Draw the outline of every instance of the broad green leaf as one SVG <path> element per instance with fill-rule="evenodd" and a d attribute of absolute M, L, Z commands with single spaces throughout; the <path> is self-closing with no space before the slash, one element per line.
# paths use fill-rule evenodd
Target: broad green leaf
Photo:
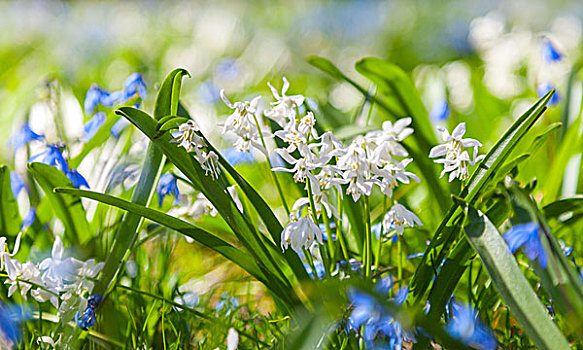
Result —
<path fill-rule="evenodd" d="M 11 187 L 10 171 L 6 165 L 2 165 L 0 169 L 0 235 L 14 236 L 17 235 L 20 230 L 21 219 L 17 202 L 13 195 Z"/>
<path fill-rule="evenodd" d="M 561 215 L 565 214 L 583 212 L 583 196 L 577 196 L 569 198 L 563 199 L 550 203 L 542 208 L 545 216 L 547 220 L 554 219 L 558 219 Z"/>
<path fill-rule="evenodd" d="M 83 159 L 93 150 L 103 145 L 111 137 L 111 129 L 114 125 L 119 119 L 119 116 L 115 115 L 114 113 L 108 112 L 105 123 L 101 126 L 94 136 L 86 143 L 83 146 L 80 153 L 76 156 L 68 161 L 71 168 L 77 168 Z"/>
<path fill-rule="evenodd" d="M 551 350 L 564 349 L 569 349 L 569 344 L 563 335 L 554 323 L 523 274 L 501 235 L 496 228 L 484 214 L 469 207 L 468 212 L 469 223 L 465 228 L 466 235 L 471 244 L 479 255 L 492 281 L 509 308 L 512 314 L 524 331 L 538 348 Z"/>
<path fill-rule="evenodd" d="M 86 218 L 86 213 L 79 198 L 65 194 L 57 194 L 52 191 L 57 187 L 73 187 L 71 182 L 64 173 L 54 167 L 41 163 L 28 163 L 28 170 L 40 186 L 48 199 L 55 214 L 63 224 L 65 228 L 65 236 L 74 243 L 84 244 L 92 238 L 94 234 Z"/>
<path fill-rule="evenodd" d="M 515 147 L 546 109 L 546 105 L 554 92 L 554 89 L 540 99 L 527 111 L 514 122 L 488 153 L 482 162 L 478 164 L 478 168 L 473 173 L 460 196 L 464 201 L 473 205 L 485 188 L 492 183 L 492 180 L 498 172 Z M 455 203 L 445 216 L 433 237 L 431 243 L 426 250 L 422 260 L 416 270 L 411 283 L 412 296 L 419 302 L 427 290 L 434 277 L 434 263 L 438 264 L 448 256 L 452 244 L 459 236 L 452 234 L 452 226 L 459 225 L 459 217 L 463 214 L 461 209 Z M 441 245 L 442 249 L 437 251 Z"/>

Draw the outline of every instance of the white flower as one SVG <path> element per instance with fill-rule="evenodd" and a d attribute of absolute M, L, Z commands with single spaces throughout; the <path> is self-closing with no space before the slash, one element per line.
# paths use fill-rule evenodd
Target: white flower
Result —
<path fill-rule="evenodd" d="M 419 183 L 420 179 L 414 174 L 405 170 L 405 168 L 412 160 L 410 157 L 399 162 L 390 162 L 385 165 L 382 169 L 375 169 L 374 173 L 376 173 L 382 177 L 380 181 L 379 185 L 383 193 L 389 197 L 392 197 L 393 189 L 397 187 L 400 181 L 401 182 L 406 184 L 410 184 L 409 178 L 413 179 Z"/>
<path fill-rule="evenodd" d="M 227 338 L 226 344 L 227 346 L 227 350 L 236 350 L 238 346 L 239 342 L 239 335 L 237 331 L 233 328 L 229 328 Z"/>
<path fill-rule="evenodd" d="M 205 146 L 204 139 L 196 133 L 200 130 L 197 124 L 194 121 L 190 120 L 180 125 L 177 133 L 176 133 L 174 141 L 180 144 L 179 146 L 183 147 L 189 152 L 196 150 Z"/>
<path fill-rule="evenodd" d="M 412 118 L 408 117 L 397 120 L 393 125 L 391 121 L 384 121 L 382 125 L 382 130 L 374 131 L 367 134 L 367 138 L 375 139 L 375 141 L 383 151 L 395 156 L 404 157 L 408 156 L 408 153 L 405 149 L 399 142 L 403 141 L 408 136 L 414 132 L 413 128 L 407 127 L 412 123 Z"/>
<path fill-rule="evenodd" d="M 447 129 L 440 127 L 438 129 L 442 134 L 442 138 L 445 143 L 434 147 L 430 150 L 429 158 L 446 156 L 444 158 L 435 160 L 435 162 L 444 164 L 444 169 L 441 174 L 441 178 L 448 172 L 452 172 L 449 176 L 449 182 L 457 178 L 463 181 L 469 177 L 469 165 L 474 165 L 483 159 L 484 155 L 478 155 L 478 147 L 483 146 L 480 142 L 474 139 L 461 139 L 465 133 L 465 123 L 460 123 L 450 135 Z M 465 148 L 474 146 L 473 157 L 472 161 L 469 155 Z"/>
<path fill-rule="evenodd" d="M 216 216 L 218 213 L 216 209 L 208 199 L 201 193 L 196 194 L 196 200 L 193 204 L 189 214 L 192 217 L 196 220 L 200 218 L 204 215 Z"/>
<path fill-rule="evenodd" d="M 408 210 L 403 206 L 399 204 L 395 204 L 385 215 L 383 222 L 383 227 L 386 232 L 393 229 L 402 235 L 405 227 L 423 226 L 418 217 L 412 212 Z"/>
<path fill-rule="evenodd" d="M 7 243 L 6 245 L 7 238 L 5 237 L 0 237 L 0 270 L 4 270 L 4 266 L 6 262 L 6 260 L 11 258 L 12 256 L 16 255 L 19 249 L 20 241 L 22 233 L 19 233 L 16 238 L 15 243 L 15 245 L 12 253 L 8 252 L 7 249 Z"/>
<path fill-rule="evenodd" d="M 337 167 L 330 165 L 323 165 L 320 171 L 315 177 L 320 187 L 325 190 L 329 190 L 334 186 L 342 198 L 343 195 L 341 185 L 348 183 L 348 180 L 342 178 L 342 173 Z"/>
<path fill-rule="evenodd" d="M 201 157 L 199 159 L 202 169 L 205 170 L 205 175 L 210 175 L 215 178 L 218 179 L 220 172 L 218 165 L 219 157 L 213 150 L 207 153 L 203 152 Z"/>
<path fill-rule="evenodd" d="M 289 149 L 275 149 L 275 153 L 279 154 L 286 162 L 295 166 L 291 169 L 283 167 L 278 167 L 271 169 L 274 171 L 293 172 L 295 182 L 305 182 L 307 177 L 310 172 L 319 168 L 325 165 L 325 161 L 315 156 L 307 144 L 300 144 L 298 148 L 300 155 L 300 159 L 295 159 L 290 153 Z"/>
<path fill-rule="evenodd" d="M 333 216 L 338 219 L 338 211 L 329 201 L 326 192 L 322 192 L 318 190 L 317 192 L 313 194 L 314 204 L 316 212 L 316 216 L 319 217 L 322 212 L 322 206 L 326 211 L 326 215 L 330 218 Z M 309 197 L 302 197 L 297 200 L 294 204 L 292 208 L 293 211 L 297 212 L 305 206 L 310 206 Z"/>
<path fill-rule="evenodd" d="M 232 133 L 236 135 L 238 139 L 235 144 L 236 149 L 241 152 L 248 151 L 250 150 L 250 146 L 252 146 L 265 154 L 268 154 L 261 142 L 261 137 L 255 121 L 255 115 L 260 97 L 261 96 L 256 97 L 250 102 L 246 101 L 233 104 L 228 100 L 224 94 L 224 90 L 220 90 L 220 94 L 221 98 L 228 107 L 235 110 L 228 118 L 223 127 L 223 134 Z M 260 131 L 264 134 L 269 134 L 268 132 Z"/>
<path fill-rule="evenodd" d="M 289 88 L 289 81 L 283 76 L 283 85 L 281 95 L 277 91 L 269 82 L 268 85 L 277 102 L 272 103 L 272 108 L 264 112 L 265 116 L 273 120 L 281 126 L 285 128 L 285 126 L 291 123 L 295 123 L 296 112 L 296 108 L 303 104 L 305 97 L 302 95 L 287 96 L 286 93 Z"/>
<path fill-rule="evenodd" d="M 296 215 L 292 212 L 290 215 L 290 222 L 283 230 L 281 234 L 281 244 L 282 250 L 286 250 L 290 244 L 294 251 L 299 252 L 302 247 L 309 248 L 316 238 L 320 244 L 323 244 L 322 235 L 319 228 L 308 215 L 298 219 Z"/>
<path fill-rule="evenodd" d="M 243 212 L 243 206 L 239 198 L 238 193 L 235 187 L 235 185 L 234 185 L 227 187 L 227 189 L 228 192 L 231 196 L 237 208 L 240 212 Z"/>
<path fill-rule="evenodd" d="M 83 263 L 80 261 L 73 258 L 63 258 L 64 250 L 61 238 L 57 235 L 53 245 L 51 257 L 44 260 L 39 264 L 39 269 L 43 272 L 42 276 L 44 281 L 50 283 L 49 286 L 59 289 L 63 289 L 65 285 L 75 282 L 78 276 L 78 270 L 82 267 Z"/>

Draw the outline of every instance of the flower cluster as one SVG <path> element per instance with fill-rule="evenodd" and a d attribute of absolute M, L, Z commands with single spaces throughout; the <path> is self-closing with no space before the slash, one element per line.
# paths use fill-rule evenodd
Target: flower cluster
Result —
<path fill-rule="evenodd" d="M 203 137 L 199 135 L 200 130 L 197 124 L 192 120 L 190 120 L 185 123 L 179 125 L 178 131 L 173 135 L 175 136 L 174 141 L 180 144 L 178 145 L 184 148 L 189 152 L 193 152 L 196 160 L 199 162 L 206 175 L 210 174 L 213 178 L 218 178 L 220 171 L 218 164 L 219 157 L 215 152 L 206 148 L 206 144 Z"/>
<path fill-rule="evenodd" d="M 94 114 L 92 118 L 84 125 L 83 142 L 87 142 L 92 138 L 105 122 L 106 118 L 105 114 L 102 112 L 95 113 L 99 105 L 110 107 L 118 106 L 132 101 L 135 106 L 139 107 L 141 101 L 147 97 L 147 87 L 142 75 L 138 73 L 133 73 L 125 81 L 121 90 L 112 92 L 111 93 L 103 89 L 96 84 L 91 85 L 86 94 L 84 105 L 84 111 L 87 116 Z M 117 137 L 121 131 L 128 123 L 122 118 L 111 129 L 112 134 Z"/>
<path fill-rule="evenodd" d="M 333 189 L 341 196 L 345 193 L 352 196 L 354 201 L 358 201 L 361 196 L 370 196 L 374 185 L 378 186 L 381 192 L 391 198 L 394 190 L 401 183 L 409 184 L 411 178 L 418 182 L 420 178 L 405 169 L 412 160 L 401 142 L 414 131 L 410 126 L 412 118 L 403 118 L 393 123 L 389 121 L 384 122 L 381 130 L 374 131 L 355 137 L 346 147 L 330 131 L 319 135 L 315 127 L 316 120 L 314 114 L 302 105 L 306 99 L 301 95 L 286 96 L 290 84 L 285 77 L 281 94 L 269 83 L 270 88 L 276 101 L 272 103 L 272 107 L 264 112 L 265 116 L 275 121 L 282 128 L 274 133 L 286 146 L 274 150 L 285 161 L 294 167 L 276 167 L 271 170 L 293 173 L 294 181 L 306 183 L 308 197 L 298 199 L 294 205 L 289 224 L 282 233 L 282 247 L 287 248 L 290 242 L 293 250 L 310 247 L 317 226 L 315 222 L 325 209 L 327 217 L 339 218 L 338 211 L 334 205 Z M 387 220 L 397 222 L 401 233 L 403 224 L 420 224 L 419 219 L 408 211 L 405 219 L 400 206 L 393 210 Z M 314 208 L 310 205 L 305 218 L 301 218 L 301 209 L 309 204 L 312 199 Z"/>
<path fill-rule="evenodd" d="M 41 303 L 49 301 L 54 307 L 58 309 L 59 315 L 64 322 L 71 320 L 76 312 L 84 310 L 87 306 L 87 302 L 84 298 L 84 295 L 90 294 L 94 287 L 93 281 L 102 268 L 104 263 L 96 264 L 94 259 L 82 261 L 70 257 L 65 259 L 63 244 L 60 237 L 56 235 L 51 256 L 36 264 L 30 261 L 21 262 L 13 258 L 19 250 L 20 242 L 20 236 L 18 234 L 12 254 L 7 250 L 5 237 L 0 237 L 0 270 L 4 271 L 8 276 L 4 283 L 9 285 L 8 297 L 18 291 L 26 301 L 29 294 L 37 301 Z"/>
<path fill-rule="evenodd" d="M 487 328 L 477 317 L 475 310 L 471 306 L 454 303 L 452 305 L 452 315 L 447 325 L 447 331 L 451 336 L 460 340 L 467 345 L 477 349 L 485 350 L 496 349 L 497 342 L 490 329 Z"/>
<path fill-rule="evenodd" d="M 232 104 L 225 95 L 222 89 L 220 93 L 221 98 L 228 107 L 234 110 L 223 125 L 223 135 L 228 134 L 234 134 L 237 139 L 234 146 L 240 152 L 249 152 L 252 146 L 256 149 L 267 155 L 267 151 L 262 144 L 262 134 L 269 135 L 269 132 L 261 130 L 256 117 L 257 109 L 260 98 L 260 95 L 249 101 L 243 101 Z"/>
<path fill-rule="evenodd" d="M 465 123 L 459 123 L 450 135 L 447 129 L 440 127 L 437 128 L 441 133 L 442 138 L 445 143 L 434 147 L 430 150 L 429 158 L 444 157 L 434 161 L 445 165 L 440 177 L 442 177 L 450 171 L 449 182 L 453 181 L 456 177 L 463 181 L 469 179 L 469 166 L 474 165 L 483 159 L 486 155 L 478 155 L 478 147 L 483 146 L 480 142 L 474 139 L 469 138 L 463 139 L 466 129 Z M 474 147 L 472 160 L 468 152 L 465 148 Z"/>

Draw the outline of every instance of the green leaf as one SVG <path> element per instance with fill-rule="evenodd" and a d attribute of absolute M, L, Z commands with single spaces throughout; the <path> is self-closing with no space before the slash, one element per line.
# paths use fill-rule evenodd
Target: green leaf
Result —
<path fill-rule="evenodd" d="M 583 212 L 583 196 L 577 196 L 569 198 L 563 199 L 550 203 L 542 208 L 545 216 L 547 220 L 553 219 L 557 219 L 564 214 Z"/>
<path fill-rule="evenodd" d="M 206 176 L 199 163 L 183 148 L 171 142 L 172 136 L 168 133 L 156 138 L 156 122 L 145 113 L 134 108 L 124 107 L 116 112 L 125 117 L 142 131 L 166 156 L 194 185 L 200 188 L 202 192 L 218 211 L 241 242 L 260 266 L 264 265 L 277 278 L 278 284 L 269 286 L 274 289 L 279 288 L 285 289 L 287 294 L 283 293 L 277 294 L 285 297 L 284 301 L 289 307 L 297 303 L 293 298 L 297 298 L 286 276 L 281 269 L 283 264 L 275 260 L 279 257 L 283 258 L 280 249 L 271 242 L 259 236 L 254 227 L 239 210 L 224 186 L 210 176 Z"/>
<path fill-rule="evenodd" d="M 80 153 L 76 157 L 69 159 L 69 164 L 70 168 L 77 168 L 81 162 L 92 150 L 101 146 L 111 137 L 111 129 L 114 125 L 119 119 L 118 116 L 108 111 L 105 123 L 101 126 L 94 136 L 86 143 L 83 146 Z"/>
<path fill-rule="evenodd" d="M 56 188 L 55 192 L 73 195 L 91 199 L 109 205 L 113 206 L 158 223 L 183 234 L 189 237 L 203 245 L 217 252 L 241 267 L 251 275 L 261 281 L 267 281 L 266 277 L 247 253 L 199 227 L 156 210 L 109 195 L 92 191 L 82 190 L 71 188 Z"/>
<path fill-rule="evenodd" d="M 116 233 L 116 238 L 110 254 L 108 256 L 97 283 L 94 292 L 103 295 L 115 277 L 123 261 L 125 255 L 135 238 L 141 219 L 138 215 L 127 213 L 123 218 Z M 141 174 L 132 196 L 132 202 L 141 205 L 147 206 L 151 199 L 154 192 L 156 183 L 160 175 L 162 167 L 163 154 L 158 147 L 150 143 L 147 150 Z M 175 115 L 177 111 L 178 101 L 180 93 L 180 82 L 183 76 L 189 74 L 186 70 L 178 68 L 172 71 L 165 79 L 157 95 L 154 110 L 154 116 L 157 120 L 168 115 Z"/>
<path fill-rule="evenodd" d="M 0 231 L 2 235 L 12 236 L 16 236 L 20 230 L 20 225 L 22 221 L 19 212 L 18 203 L 14 197 L 12 191 L 11 186 L 10 171 L 6 165 L 2 165 L 0 168 Z"/>
<path fill-rule="evenodd" d="M 484 159 L 473 173 L 466 186 L 460 195 L 467 203 L 473 205 L 485 188 L 490 185 L 498 172 L 517 144 L 530 129 L 546 109 L 546 105 L 554 92 L 554 89 L 540 99 L 527 111 L 514 122 L 488 153 Z M 463 214 L 461 209 L 455 204 L 449 210 L 442 221 L 416 270 L 411 283 L 412 296 L 419 302 L 427 290 L 434 277 L 434 263 L 438 264 L 448 256 L 453 242 L 459 236 L 451 233 L 456 230 L 451 227 L 461 224 L 459 219 Z M 439 246 L 443 248 L 438 251 Z"/>
<path fill-rule="evenodd" d="M 471 244 L 478 253 L 492 281 L 508 306 L 514 317 L 525 332 L 539 349 L 569 349 L 569 344 L 552 320 L 530 285 L 522 273 L 514 257 L 497 229 L 484 214 L 469 207 L 468 212 L 469 223 L 465 228 L 466 235 Z"/>
<path fill-rule="evenodd" d="M 48 199 L 55 214 L 63 224 L 65 228 L 65 235 L 72 243 L 86 244 L 94 235 L 86 218 L 86 213 L 79 198 L 65 194 L 57 194 L 52 191 L 57 187 L 73 187 L 71 182 L 64 173 L 54 167 L 41 163 L 28 163 L 28 170 L 40 186 Z"/>

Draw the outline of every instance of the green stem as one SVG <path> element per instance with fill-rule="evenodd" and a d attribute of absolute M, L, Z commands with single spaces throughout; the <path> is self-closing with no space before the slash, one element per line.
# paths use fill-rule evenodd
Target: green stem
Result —
<path fill-rule="evenodd" d="M 402 236 L 399 236 L 398 239 L 397 244 L 398 264 L 398 271 L 397 275 L 399 284 L 399 287 L 402 286 L 402 280 L 403 260 L 402 240 Z"/>
<path fill-rule="evenodd" d="M 340 219 L 336 219 L 336 227 L 337 237 L 340 243 L 341 249 L 344 259 L 348 264 L 349 261 L 349 255 L 346 241 L 342 230 L 341 223 Z M 341 194 L 339 191 L 338 196 L 338 211 L 339 213 L 338 217 L 341 218 L 343 214 L 343 211 Z"/>
<path fill-rule="evenodd" d="M 370 221 L 370 209 L 368 199 L 365 195 L 364 200 L 365 222 L 365 237 L 364 252 L 365 256 L 364 260 L 365 264 L 365 278 L 369 278 L 371 274 L 372 258 L 372 237 Z"/>
<path fill-rule="evenodd" d="M 378 241 L 377 254 L 376 252 L 375 259 L 375 268 L 378 273 L 380 270 L 380 258 L 382 250 L 382 246 L 383 238 L 381 233 L 380 239 Z"/>
<path fill-rule="evenodd" d="M 335 260 L 335 250 L 334 241 L 332 238 L 332 231 L 330 227 L 330 221 L 326 214 L 322 216 L 322 217 L 328 239 L 327 240 L 328 249 L 331 262 L 331 266 L 332 264 Z"/>
<path fill-rule="evenodd" d="M 257 118 L 255 114 L 253 114 L 253 117 L 263 146 L 266 152 L 265 157 L 269 168 L 268 170 L 272 177 L 275 184 L 288 218 L 290 213 L 290 210 L 283 194 L 281 186 L 277 177 L 275 173 L 272 169 L 273 167 L 271 161 L 269 157 L 269 152 L 267 151 L 267 147 Z"/>

